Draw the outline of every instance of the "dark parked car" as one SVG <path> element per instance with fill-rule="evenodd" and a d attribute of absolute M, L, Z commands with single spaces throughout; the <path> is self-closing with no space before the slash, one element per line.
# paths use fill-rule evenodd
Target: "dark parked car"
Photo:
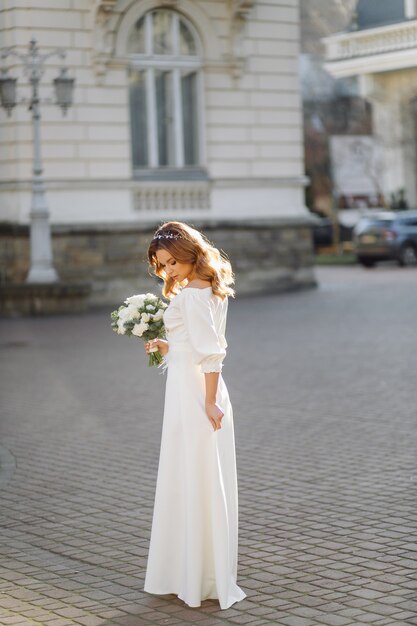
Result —
<path fill-rule="evenodd" d="M 313 227 L 313 240 L 315 251 L 322 247 L 332 246 L 334 239 L 334 231 L 335 225 L 332 219 L 325 217 L 320 217 L 316 224 Z M 352 235 L 352 229 L 339 222 L 339 238 L 341 242 L 351 241 Z"/>
<path fill-rule="evenodd" d="M 332 244 L 333 238 L 333 227 L 332 220 L 328 218 L 324 217 L 319 217 L 313 227 L 313 238 L 314 248 L 317 249 L 320 247 L 329 246 Z"/>
<path fill-rule="evenodd" d="M 395 260 L 402 266 L 410 266 L 417 265 L 417 211 L 410 211 L 390 212 L 380 212 L 362 218 L 355 227 L 353 243 L 358 262 L 367 267 L 373 267 L 376 262 L 384 260 Z"/>

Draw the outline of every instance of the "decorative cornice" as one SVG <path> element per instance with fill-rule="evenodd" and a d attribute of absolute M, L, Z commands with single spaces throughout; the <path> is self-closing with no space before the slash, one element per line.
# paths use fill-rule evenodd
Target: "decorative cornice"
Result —
<path fill-rule="evenodd" d="M 251 11 L 255 4 L 255 0 L 230 0 L 230 40 L 229 45 L 230 49 L 228 61 L 230 65 L 233 78 L 238 79 L 242 76 L 246 61 L 243 48 L 244 46 L 244 33 L 247 20 Z"/>
<path fill-rule="evenodd" d="M 86 178 L 52 179 L 44 179 L 49 191 L 66 191 L 76 189 L 79 191 L 103 189 L 108 190 L 131 190 L 136 191 L 143 186 L 145 181 L 140 181 L 132 179 L 109 178 L 105 179 L 98 178 L 84 179 Z M 276 177 L 232 178 L 208 179 L 212 189 L 237 188 L 241 189 L 256 188 L 269 188 L 273 189 L 284 188 L 298 188 L 306 186 L 310 180 L 305 176 L 297 176 L 295 177 Z M 0 181 L 0 192 L 30 192 L 32 184 L 32 179 L 22 179 L 20 180 L 12 179 Z M 199 181 L 179 181 L 179 185 L 192 185 Z M 168 185 L 172 185 L 172 181 L 161 181 Z"/>
<path fill-rule="evenodd" d="M 103 13 L 111 12 L 114 8 L 117 2 L 117 0 L 97 0 L 96 7 L 97 11 L 100 12 L 105 12 Z"/>
<path fill-rule="evenodd" d="M 93 10 L 93 42 L 92 59 L 93 67 L 99 82 L 102 81 L 107 71 L 107 67 L 112 57 L 114 50 L 114 37 L 113 32 L 115 12 L 115 7 L 118 0 L 97 0 Z"/>
<path fill-rule="evenodd" d="M 246 19 L 249 13 L 254 6 L 256 0 L 232 0 L 232 11 L 233 15 L 242 19 Z"/>

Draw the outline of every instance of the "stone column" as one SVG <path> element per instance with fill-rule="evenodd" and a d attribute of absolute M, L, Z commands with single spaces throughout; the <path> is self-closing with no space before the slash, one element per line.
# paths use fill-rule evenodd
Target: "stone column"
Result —
<path fill-rule="evenodd" d="M 402 89 L 402 82 L 392 75 L 387 76 L 377 75 L 361 75 L 359 81 L 361 95 L 372 104 L 374 137 L 380 144 L 383 153 L 384 169 L 381 185 L 385 197 L 388 201 L 392 193 L 397 193 L 400 189 L 404 189 L 406 198 L 410 206 L 415 206 L 417 197 L 416 184 L 416 134 L 413 108 L 410 99 L 410 94 Z"/>

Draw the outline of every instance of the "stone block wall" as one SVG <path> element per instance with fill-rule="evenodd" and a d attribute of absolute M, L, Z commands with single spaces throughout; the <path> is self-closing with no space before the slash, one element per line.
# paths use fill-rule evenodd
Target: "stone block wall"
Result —
<path fill-rule="evenodd" d="M 157 224 L 150 224 L 146 227 L 118 225 L 111 228 L 91 229 L 84 227 L 53 227 L 53 244 L 54 264 L 63 283 L 91 283 L 90 306 L 105 305 L 114 306 L 133 293 L 159 289 L 159 280 L 149 272 L 146 257 L 147 248 Z M 238 295 L 274 292 L 315 286 L 310 224 L 298 220 L 291 224 L 268 220 L 253 222 L 248 221 L 240 223 L 208 221 L 193 224 L 196 228 L 201 229 L 215 246 L 225 251 L 231 261 L 236 277 L 236 291 Z M 27 227 L 3 224 L 0 228 L 0 280 L 2 284 L 23 283 L 29 267 L 29 240 Z"/>

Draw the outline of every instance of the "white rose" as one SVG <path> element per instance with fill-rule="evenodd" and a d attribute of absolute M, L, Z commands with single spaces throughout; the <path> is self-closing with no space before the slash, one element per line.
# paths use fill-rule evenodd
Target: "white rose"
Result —
<path fill-rule="evenodd" d="M 158 321 L 162 319 L 163 315 L 163 310 L 160 310 L 155 314 L 153 316 L 154 321 Z"/>
<path fill-rule="evenodd" d="M 155 310 L 155 306 L 151 305 L 148 305 L 145 307 L 147 311 L 154 312 Z"/>
<path fill-rule="evenodd" d="M 131 321 L 139 316 L 137 309 L 137 306 L 135 305 L 130 304 L 127 308 L 127 311 L 125 319 L 127 321 Z"/>
<path fill-rule="evenodd" d="M 124 321 L 123 319 L 119 319 L 117 323 L 117 333 L 122 335 L 126 333 L 126 329 L 124 327 Z"/>
<path fill-rule="evenodd" d="M 131 331 L 133 335 L 140 337 L 142 337 L 143 333 L 149 328 L 148 324 L 144 323 L 140 322 L 142 323 L 136 324 L 134 325 L 132 331 Z"/>
<path fill-rule="evenodd" d="M 118 312 L 118 316 L 119 320 L 125 320 L 128 318 L 129 314 L 129 312 L 128 307 L 124 307 L 119 311 Z"/>
<path fill-rule="evenodd" d="M 147 321 L 148 323 L 151 317 L 150 314 L 146 313 L 142 313 L 141 316 L 141 320 L 146 323 Z"/>
<path fill-rule="evenodd" d="M 156 301 L 157 299 L 157 297 L 152 293 L 148 293 L 145 295 L 146 299 L 153 301 Z"/>
<path fill-rule="evenodd" d="M 146 296 L 143 294 L 138 294 L 127 298 L 125 301 L 128 304 L 133 304 L 138 307 L 142 307 L 144 303 Z"/>

